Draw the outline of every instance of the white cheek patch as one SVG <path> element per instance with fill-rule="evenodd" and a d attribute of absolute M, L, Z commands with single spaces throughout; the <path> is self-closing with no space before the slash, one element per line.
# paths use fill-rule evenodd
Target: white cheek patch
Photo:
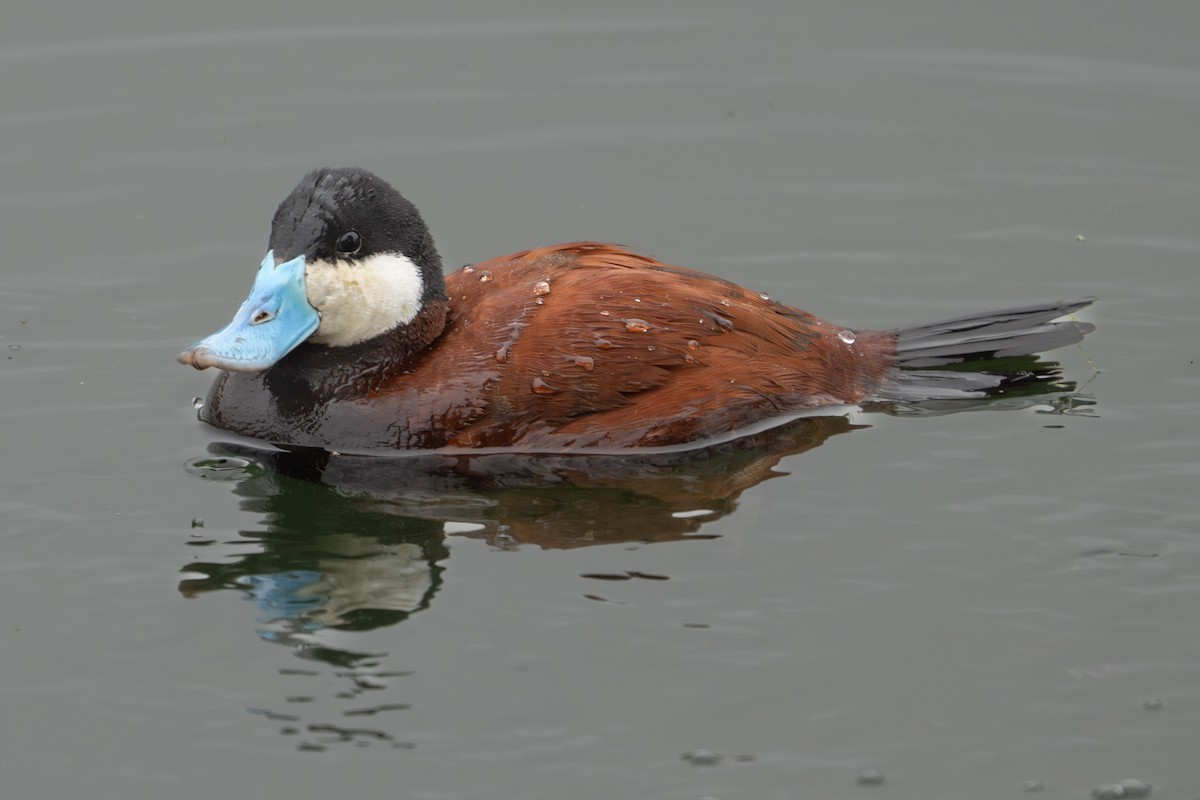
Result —
<path fill-rule="evenodd" d="M 409 258 L 397 253 L 375 255 L 353 262 L 315 261 L 306 266 L 305 280 L 308 301 L 320 314 L 320 325 L 308 340 L 331 346 L 346 346 L 361 342 L 411 322 L 420 310 L 423 285 L 419 268 Z"/>

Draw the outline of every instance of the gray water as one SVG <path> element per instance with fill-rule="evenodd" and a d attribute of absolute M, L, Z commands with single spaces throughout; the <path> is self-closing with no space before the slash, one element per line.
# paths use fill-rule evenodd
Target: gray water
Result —
<path fill-rule="evenodd" d="M 1161 799 L 1200 795 L 1200 624 L 1198 281 L 1200 182 L 1200 7 L 1192 3 L 632 3 L 467 2 L 241 4 L 10 2 L 0 24 L 0 509 L 0 770 L 5 798 L 355 797 L 789 800 L 802 797 L 950 798 L 1083 797 L 1098 784 L 1139 778 Z M 883 327 L 1046 298 L 1097 295 L 1094 335 L 1058 356 L 1080 388 L 1073 402 L 913 418 L 853 412 L 838 429 L 714 479 L 700 502 L 641 495 L 630 486 L 479 491 L 410 473 L 385 493 L 355 492 L 208 452 L 221 435 L 196 422 L 192 403 L 212 378 L 174 363 L 175 352 L 225 323 L 251 283 L 275 205 L 308 168 L 362 165 L 392 181 L 423 210 L 449 267 L 551 241 L 604 238 L 721 275 L 848 326 Z"/>

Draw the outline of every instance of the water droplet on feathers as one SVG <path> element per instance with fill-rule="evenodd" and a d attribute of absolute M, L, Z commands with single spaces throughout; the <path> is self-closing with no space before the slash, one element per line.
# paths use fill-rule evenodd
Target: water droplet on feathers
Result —
<path fill-rule="evenodd" d="M 564 356 L 572 365 L 581 367 L 586 371 L 590 372 L 594 370 L 594 358 L 583 356 L 570 356 Z"/>

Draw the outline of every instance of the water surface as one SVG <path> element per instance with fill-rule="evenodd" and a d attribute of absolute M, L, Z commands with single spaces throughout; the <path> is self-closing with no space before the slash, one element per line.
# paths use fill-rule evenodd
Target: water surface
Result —
<path fill-rule="evenodd" d="M 1200 734 L 1200 643 L 1194 615 L 1200 560 L 1197 313 L 1200 75 L 1192 7 L 1098 2 L 951 8 L 921 2 L 818 6 L 673 3 L 562 6 L 543 2 L 189 6 L 171 9 L 123 0 L 103 7 L 40 2 L 7 9 L 0 37 L 0 242 L 0 420 L 6 457 L 0 472 L 0 644 L 5 790 L 14 797 L 396 796 L 418 798 L 577 798 L 1014 797 L 1039 780 L 1045 797 L 1081 797 L 1098 784 L 1136 777 L 1165 799 L 1200 793 L 1192 754 Z M 191 403 L 211 378 L 176 365 L 173 354 L 226 321 L 252 280 L 275 204 L 309 168 L 362 165 L 390 179 L 423 210 L 449 266 L 553 241 L 605 238 L 726 277 L 851 327 L 885 327 L 1044 298 L 1099 295 L 1086 348 L 1059 353 L 1080 401 L 943 415 L 835 417 L 778 452 L 716 456 L 704 469 L 577 485 L 559 463 L 530 483 L 479 486 L 433 464 L 365 492 L 314 475 L 215 444 L 227 438 L 196 423 Z"/>

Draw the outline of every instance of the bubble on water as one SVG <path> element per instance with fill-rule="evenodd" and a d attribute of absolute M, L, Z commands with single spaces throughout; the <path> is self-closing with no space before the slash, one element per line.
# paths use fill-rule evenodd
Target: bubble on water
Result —
<path fill-rule="evenodd" d="M 493 274 L 489 271 L 485 270 L 480 273 L 479 280 L 481 282 L 489 282 L 493 280 Z"/>
<path fill-rule="evenodd" d="M 578 366 L 589 372 L 594 371 L 594 358 L 583 356 L 572 356 L 566 356 L 566 359 L 575 366 Z"/>
<path fill-rule="evenodd" d="M 682 758 L 686 761 L 697 766 L 712 766 L 718 764 L 723 758 L 720 754 L 710 750 L 699 749 L 682 754 Z"/>
<path fill-rule="evenodd" d="M 550 293 L 550 283 L 546 280 L 542 280 L 535 283 L 533 287 L 533 292 L 535 295 L 542 296 Z"/>
<path fill-rule="evenodd" d="M 769 294 L 765 293 L 760 293 L 760 298 L 765 301 L 769 301 L 771 299 L 770 298 Z"/>
<path fill-rule="evenodd" d="M 1123 797 L 1128 798 L 1141 798 L 1150 795 L 1152 791 L 1151 785 L 1140 780 L 1134 779 L 1125 779 L 1117 782 L 1117 784 L 1123 791 Z"/>
<path fill-rule="evenodd" d="M 649 323 L 644 320 L 636 318 L 624 319 L 624 324 L 627 331 L 632 332 L 637 332 L 642 333 L 650 331 L 652 327 Z"/>
<path fill-rule="evenodd" d="M 531 386 L 532 391 L 537 394 L 544 395 L 550 395 L 559 393 L 560 390 L 548 384 L 542 379 L 542 378 L 538 377 L 533 379 Z"/>
<path fill-rule="evenodd" d="M 700 344 L 696 339 L 691 339 L 687 341 L 687 346 L 689 349 L 696 350 L 700 348 Z"/>
<path fill-rule="evenodd" d="M 199 411 L 204 407 L 204 399 L 200 397 L 194 397 L 192 400 L 192 405 L 193 409 Z"/>
<path fill-rule="evenodd" d="M 185 470 L 190 474 L 204 479 L 226 481 L 237 481 L 256 476 L 262 473 L 262 467 L 254 460 L 233 456 L 206 456 L 189 460 L 185 465 Z"/>
<path fill-rule="evenodd" d="M 1026 781 L 1022 784 L 1022 791 L 1029 793 L 1037 793 L 1043 791 L 1045 787 L 1045 783 L 1043 781 L 1034 779 Z"/>
<path fill-rule="evenodd" d="M 203 518 L 196 517 L 191 520 L 191 528 L 195 529 L 198 528 L 203 528 L 205 524 Z"/>
<path fill-rule="evenodd" d="M 859 772 L 856 777 L 856 782 L 860 785 L 867 786 L 880 785 L 885 782 L 885 774 L 879 770 L 867 769 Z"/>
<path fill-rule="evenodd" d="M 847 330 L 842 330 L 837 335 L 840 340 L 847 344 L 853 344 L 856 340 L 856 335 L 853 331 Z"/>
<path fill-rule="evenodd" d="M 596 348 L 603 350 L 607 350 L 612 348 L 613 346 L 612 342 L 606 339 L 602 338 L 596 338 L 593 343 Z"/>
<path fill-rule="evenodd" d="M 505 363 L 507 360 L 509 347 L 509 343 L 506 343 L 496 350 L 494 354 L 495 360 L 500 363 Z"/>
<path fill-rule="evenodd" d="M 606 317 L 611 315 L 609 311 L 603 310 L 598 313 L 602 316 L 606 316 Z"/>
<path fill-rule="evenodd" d="M 1117 800 L 1125 796 L 1125 791 L 1119 784 L 1112 783 L 1098 785 L 1092 788 L 1090 793 L 1092 798 L 1096 800 Z"/>
<path fill-rule="evenodd" d="M 1163 704 L 1161 700 L 1154 698 L 1150 698 L 1143 701 L 1142 706 L 1145 710 L 1156 711 L 1163 709 Z"/>
<path fill-rule="evenodd" d="M 464 273 L 470 274 L 476 272 L 476 267 L 471 264 L 467 264 L 462 267 Z"/>

